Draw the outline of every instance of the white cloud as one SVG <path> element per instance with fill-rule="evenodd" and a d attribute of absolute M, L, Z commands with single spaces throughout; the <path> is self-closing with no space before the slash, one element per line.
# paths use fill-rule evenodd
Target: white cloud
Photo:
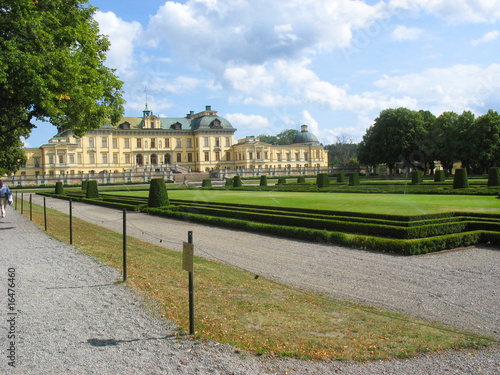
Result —
<path fill-rule="evenodd" d="M 392 76 L 386 75 L 375 83 L 386 95 L 404 95 L 418 101 L 418 109 L 427 109 L 436 114 L 449 110 L 462 111 L 468 109 L 480 108 L 485 106 L 487 101 L 500 90 L 500 64 L 492 64 L 485 68 L 478 65 L 456 65 L 445 68 L 437 68 L 427 69 L 421 72 L 398 76 Z"/>
<path fill-rule="evenodd" d="M 404 26 L 398 25 L 393 32 L 392 37 L 397 41 L 413 40 L 417 40 L 423 33 L 423 30 L 418 28 L 409 28 Z"/>
<path fill-rule="evenodd" d="M 487 33 L 481 38 L 477 39 L 472 41 L 472 45 L 476 46 L 480 44 L 490 42 L 496 40 L 500 36 L 500 32 L 498 30 L 494 30 Z"/>
<path fill-rule="evenodd" d="M 126 22 L 119 18 L 112 12 L 103 12 L 97 11 L 94 16 L 95 20 L 99 23 L 100 32 L 103 34 L 108 36 L 111 43 L 110 49 L 107 54 L 107 63 L 110 67 L 115 68 L 120 72 L 125 72 L 135 62 L 134 57 L 134 43 L 140 38 L 142 31 L 142 26 L 137 22 Z"/>
<path fill-rule="evenodd" d="M 240 113 L 234 113 L 232 114 L 226 114 L 227 120 L 236 128 L 240 127 L 257 130 L 267 128 L 270 124 L 268 119 L 262 116 L 258 115 L 247 115 Z"/>
<path fill-rule="evenodd" d="M 389 6 L 396 12 L 408 11 L 413 12 L 418 12 L 423 11 L 429 14 L 433 14 L 446 20 L 451 23 L 470 23 L 489 22 L 493 23 L 500 20 L 500 0 L 391 0 Z"/>

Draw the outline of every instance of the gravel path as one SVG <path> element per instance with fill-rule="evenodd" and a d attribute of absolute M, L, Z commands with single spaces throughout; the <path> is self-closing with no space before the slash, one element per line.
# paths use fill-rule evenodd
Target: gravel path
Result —
<path fill-rule="evenodd" d="M 5 219 L 0 219 L 0 236 L 2 247 L 0 254 L 0 283 L 6 291 L 8 268 L 15 268 L 15 350 L 16 370 L 8 367 L 9 333 L 11 325 L 6 292 L 2 295 L 3 310 L 0 367 L 0 373 L 39 374 L 239 374 L 378 374 L 500 374 L 500 350 L 496 347 L 481 351 L 445 352 L 407 360 L 373 362 L 366 364 L 327 361 L 321 362 L 278 360 L 241 353 L 228 346 L 210 342 L 196 343 L 188 337 L 179 337 L 175 326 L 158 318 L 144 302 L 117 281 L 121 277 L 115 270 L 98 264 L 72 247 L 51 238 L 20 214 L 9 209 Z M 411 315 L 426 317 L 457 327 L 498 337 L 499 285 L 499 249 L 475 248 L 429 256 L 407 258 L 280 239 L 178 222 L 130 212 L 127 217 L 127 233 L 179 251 L 189 229 L 194 231 L 195 250 L 199 255 L 223 261 L 278 280 L 303 287 L 318 289 L 329 294 L 405 312 Z M 74 204 L 73 215 L 121 232 L 121 212 L 82 204 Z M 67 212 L 67 202 L 48 199 L 48 206 Z"/>

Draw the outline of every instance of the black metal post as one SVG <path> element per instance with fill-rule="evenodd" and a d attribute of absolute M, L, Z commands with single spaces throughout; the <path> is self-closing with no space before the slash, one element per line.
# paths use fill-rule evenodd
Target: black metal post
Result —
<path fill-rule="evenodd" d="M 194 324 L 194 287 L 193 272 L 189 272 L 189 316 L 190 324 L 189 329 L 190 335 L 194 335 L 195 331 Z M 188 231 L 188 243 L 192 244 L 193 242 L 193 233 L 192 231 Z"/>
<path fill-rule="evenodd" d="M 123 281 L 125 282 L 127 278 L 127 274 L 126 255 L 126 247 L 127 249 L 126 240 L 126 210 L 124 207 L 123 212 Z"/>
<path fill-rule="evenodd" d="M 18 194 L 17 196 L 18 192 L 16 190 L 15 195 L 15 210 L 17 210 L 17 206 Z"/>
<path fill-rule="evenodd" d="M 46 197 L 43 198 L 44 208 L 44 223 L 45 231 L 47 231 L 47 224 L 46 207 Z"/>
<path fill-rule="evenodd" d="M 25 193 L 21 193 L 21 214 L 23 214 L 23 204 L 24 200 L 23 195 Z"/>
<path fill-rule="evenodd" d="M 30 198 L 29 202 L 30 206 L 30 221 L 32 221 L 32 194 L 30 194 Z"/>
<path fill-rule="evenodd" d="M 70 229 L 69 227 L 70 235 L 70 243 L 72 246 L 73 242 L 73 238 L 72 221 L 72 200 L 70 197 L 69 202 L 69 223 Z"/>

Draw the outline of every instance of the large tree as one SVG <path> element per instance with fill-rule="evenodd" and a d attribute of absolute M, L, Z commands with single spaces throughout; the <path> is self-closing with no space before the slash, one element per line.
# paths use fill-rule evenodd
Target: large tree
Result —
<path fill-rule="evenodd" d="M 114 71 L 104 66 L 105 54 L 109 47 L 107 38 L 99 34 L 98 24 L 92 17 L 96 8 L 89 5 L 87 0 L 0 0 L 0 175 L 18 170 L 25 161 L 21 147 L 20 136 L 28 137 L 34 126 L 34 120 L 49 121 L 60 129 L 73 129 L 77 137 L 89 130 L 97 128 L 106 122 L 116 123 L 123 114 L 122 83 L 116 76 Z"/>
<path fill-rule="evenodd" d="M 467 141 L 471 144 L 475 151 L 473 159 L 473 163 L 474 173 L 485 173 L 489 167 L 495 167 L 500 165 L 500 117 L 498 113 L 490 109 L 487 114 L 476 118 L 471 136 Z"/>
<path fill-rule="evenodd" d="M 276 135 L 278 136 L 259 135 L 259 137 L 261 141 L 275 145 L 287 145 L 291 144 L 294 138 L 300 132 L 294 129 L 287 129 Z"/>

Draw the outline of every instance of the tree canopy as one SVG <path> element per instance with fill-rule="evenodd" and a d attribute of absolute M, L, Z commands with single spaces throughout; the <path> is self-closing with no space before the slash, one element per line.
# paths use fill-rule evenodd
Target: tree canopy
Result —
<path fill-rule="evenodd" d="M 106 37 L 99 34 L 98 24 L 92 17 L 96 8 L 89 5 L 87 0 L 0 0 L 0 7 L 0 165 L 0 174 L 17 171 L 25 162 L 24 154 L 21 149 L 21 137 L 28 137 L 34 127 L 33 120 L 48 121 L 59 128 L 73 129 L 77 136 L 99 127 L 108 121 L 115 124 L 123 114 L 122 83 L 115 74 L 114 70 L 104 66 L 109 43 Z"/>
<path fill-rule="evenodd" d="M 300 132 L 294 129 L 287 129 L 278 134 L 277 136 L 259 135 L 260 140 L 263 142 L 269 143 L 273 145 L 287 145 L 291 144 L 294 138 Z"/>

